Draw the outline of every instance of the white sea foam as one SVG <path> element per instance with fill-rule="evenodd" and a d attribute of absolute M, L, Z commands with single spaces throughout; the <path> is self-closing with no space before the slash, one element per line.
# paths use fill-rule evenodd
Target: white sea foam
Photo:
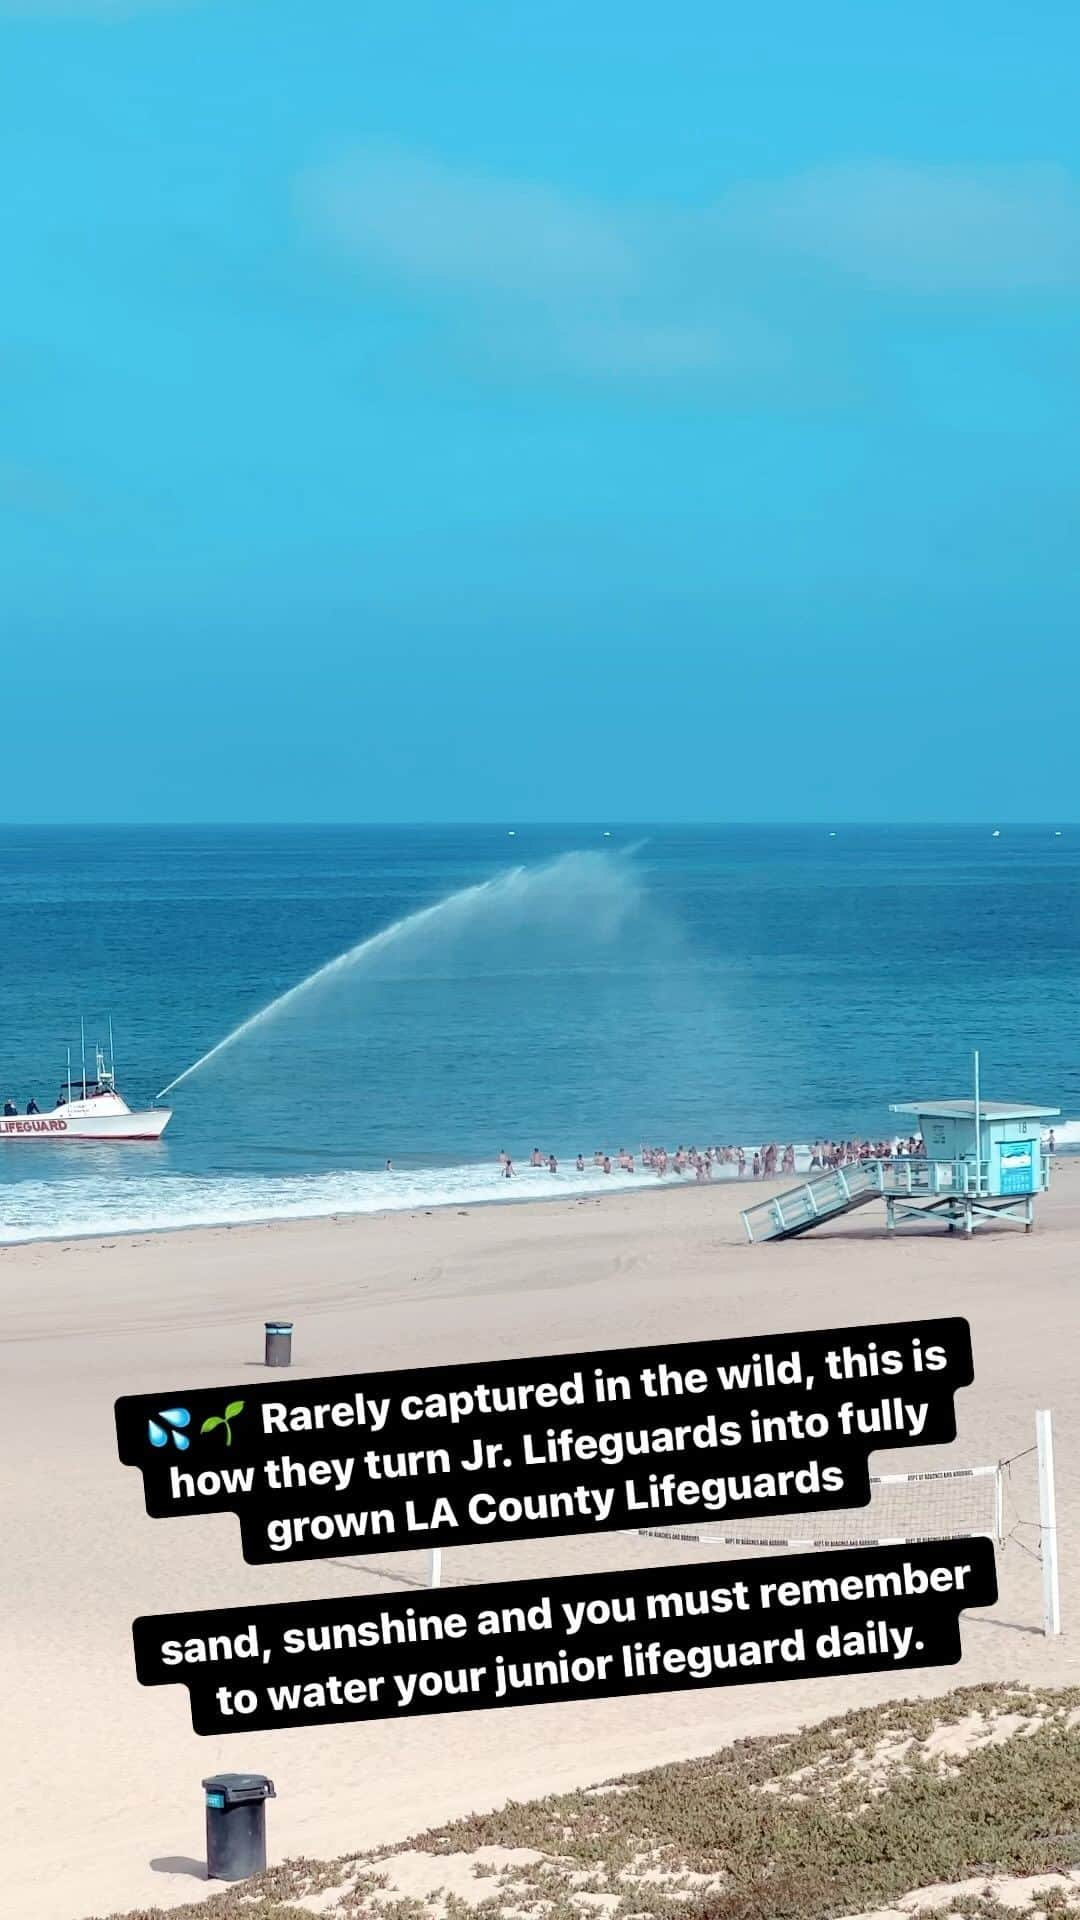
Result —
<path fill-rule="evenodd" d="M 90 1171 L 55 1180 L 25 1178 L 4 1187 L 0 1245 L 80 1238 L 98 1238 L 200 1227 L 271 1223 L 275 1221 L 551 1199 L 697 1185 L 693 1171 L 659 1177 L 640 1165 L 631 1175 L 614 1168 L 610 1176 L 591 1164 L 578 1174 L 572 1156 L 560 1162 L 557 1175 L 521 1164 L 508 1182 L 496 1162 L 386 1171 L 354 1170 L 283 1176 L 208 1176 L 112 1172 L 105 1163 L 108 1148 L 84 1149 Z M 1055 1129 L 1055 1147 L 1067 1154 L 1080 1150 L 1080 1120 L 1066 1120 Z M 810 1149 L 797 1147 L 795 1181 L 808 1172 Z M 713 1184 L 736 1180 L 735 1166 L 715 1165 Z M 748 1205 L 753 1202 L 755 1183 L 747 1178 L 741 1184 Z M 755 1148 L 745 1147 L 749 1164 Z"/>
<path fill-rule="evenodd" d="M 668 1174 L 663 1183 L 649 1170 L 607 1175 L 592 1165 L 579 1174 L 570 1160 L 553 1176 L 545 1169 L 520 1168 L 508 1182 L 495 1164 L 395 1171 L 350 1171 L 294 1176 L 111 1176 L 106 1169 L 57 1181 L 27 1179 L 5 1188 L 0 1244 L 85 1237 L 99 1238 L 146 1232 L 395 1211 L 413 1211 L 445 1206 L 573 1197 L 577 1195 L 645 1190 L 658 1185 L 695 1185 L 694 1174 Z"/>

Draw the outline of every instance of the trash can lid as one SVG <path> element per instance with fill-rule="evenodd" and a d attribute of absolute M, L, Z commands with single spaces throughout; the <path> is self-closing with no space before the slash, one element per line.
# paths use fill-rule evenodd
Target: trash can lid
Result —
<path fill-rule="evenodd" d="M 268 1332 L 292 1332 L 294 1323 L 292 1321 L 276 1320 L 265 1322 L 265 1330 Z"/>
<path fill-rule="evenodd" d="M 269 1777 L 262 1774 L 225 1772 L 202 1779 L 203 1789 L 222 1795 L 227 1806 L 276 1797 L 274 1783 Z"/>

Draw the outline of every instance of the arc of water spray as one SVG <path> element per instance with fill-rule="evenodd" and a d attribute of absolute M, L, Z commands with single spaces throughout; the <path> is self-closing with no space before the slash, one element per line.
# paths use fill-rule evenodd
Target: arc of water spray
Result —
<path fill-rule="evenodd" d="M 429 907 L 407 915 L 327 962 L 243 1021 L 165 1086 L 155 1097 L 158 1101 L 260 1023 L 286 1006 L 318 981 L 329 978 L 348 967 L 362 955 L 376 951 L 392 943 L 406 928 L 411 931 L 470 900 L 479 898 L 499 885 L 505 885 L 524 875 L 525 867 L 517 866 L 491 879 L 452 894 Z"/>

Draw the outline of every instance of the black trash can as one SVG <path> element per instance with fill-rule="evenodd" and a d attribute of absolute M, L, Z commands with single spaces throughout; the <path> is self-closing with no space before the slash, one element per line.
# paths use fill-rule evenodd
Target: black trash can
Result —
<path fill-rule="evenodd" d="M 206 1815 L 207 1878 L 238 1882 L 266 1868 L 265 1804 L 268 1797 L 276 1797 L 273 1781 L 264 1775 L 226 1772 L 204 1779 Z"/>
<path fill-rule="evenodd" d="M 293 1323 L 280 1320 L 265 1322 L 265 1364 L 269 1367 L 288 1367 L 291 1363 L 291 1354 Z"/>

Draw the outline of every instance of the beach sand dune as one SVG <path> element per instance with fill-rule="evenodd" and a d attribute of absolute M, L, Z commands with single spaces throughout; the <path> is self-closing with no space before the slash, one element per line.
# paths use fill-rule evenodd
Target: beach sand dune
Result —
<path fill-rule="evenodd" d="M 200 1777 L 222 1767 L 268 1771 L 278 1784 L 269 1819 L 272 1855 L 330 1855 L 396 1839 L 455 1816 L 712 1750 L 743 1734 L 785 1729 L 865 1702 L 994 1678 L 1059 1685 L 1080 1680 L 1080 1644 L 1072 1617 L 1080 1548 L 1080 1400 L 1075 1375 L 1080 1218 L 1080 1167 L 1065 1166 L 1039 1210 L 1035 1234 L 989 1233 L 972 1241 L 917 1230 L 887 1240 L 872 1212 L 790 1245 L 747 1248 L 737 1214 L 742 1193 L 721 1187 L 561 1202 L 22 1247 L 0 1251 L 2 1406 L 3 1771 L 5 1907 L 22 1920 L 50 1920 L 190 1899 L 199 1892 L 203 1846 Z M 192 1734 L 185 1689 L 139 1689 L 133 1671 L 129 1623 L 138 1613 L 363 1592 L 409 1593 L 424 1581 L 423 1555 L 363 1556 L 306 1565 L 245 1566 L 233 1515 L 160 1523 L 145 1517 L 139 1476 L 116 1463 L 112 1407 L 117 1394 L 261 1381 L 262 1320 L 279 1312 L 295 1318 L 296 1374 L 378 1369 L 961 1313 L 971 1320 L 977 1382 L 959 1395 L 955 1448 L 876 1458 L 876 1467 L 984 1463 L 1031 1447 L 1036 1406 L 1055 1411 L 1065 1633 L 1055 1642 L 1042 1637 L 1039 1563 L 1017 1543 L 1001 1556 L 999 1606 L 964 1622 L 964 1660 L 956 1669 L 560 1706 L 206 1740 Z M 660 1544 L 612 1535 L 447 1551 L 447 1584 L 661 1562 Z M 1034 1479 L 1016 1471 L 1020 1541 L 1033 1545 Z"/>

